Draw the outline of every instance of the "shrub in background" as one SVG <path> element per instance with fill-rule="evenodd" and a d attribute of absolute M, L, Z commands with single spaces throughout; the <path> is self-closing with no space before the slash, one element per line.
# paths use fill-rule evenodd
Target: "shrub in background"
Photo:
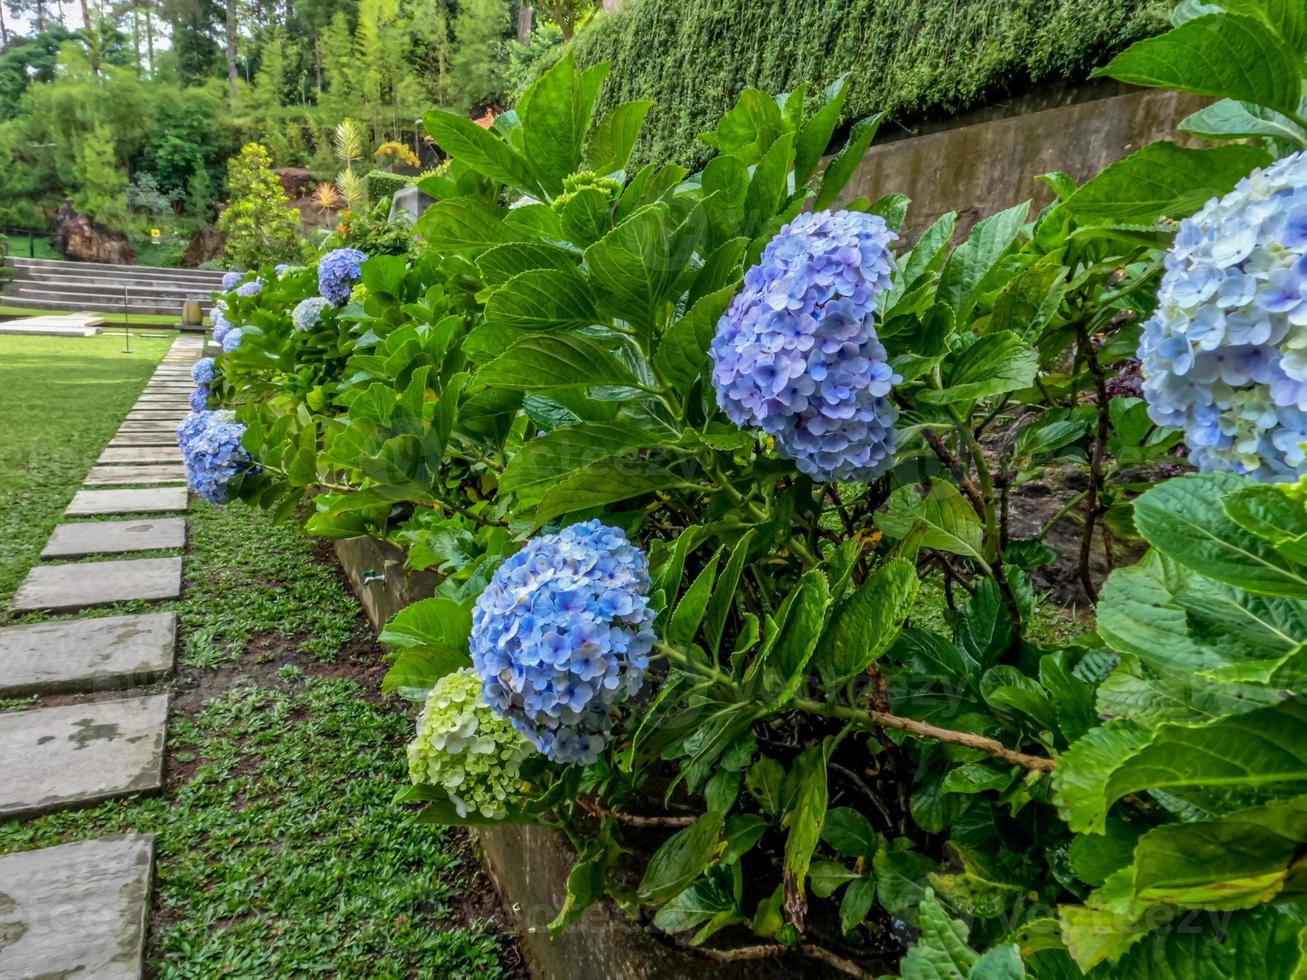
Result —
<path fill-rule="evenodd" d="M 218 217 L 218 226 L 226 235 L 226 254 L 233 263 L 243 268 L 257 268 L 261 265 L 290 259 L 297 254 L 299 222 L 297 212 L 288 207 L 289 200 L 271 166 L 271 160 L 266 150 L 257 143 L 249 143 L 228 163 L 227 206 Z"/>

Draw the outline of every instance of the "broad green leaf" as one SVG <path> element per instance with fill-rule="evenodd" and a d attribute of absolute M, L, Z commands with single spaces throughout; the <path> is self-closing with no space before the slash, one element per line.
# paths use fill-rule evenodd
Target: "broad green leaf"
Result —
<path fill-rule="evenodd" d="M 857 590 L 837 607 L 823 636 L 814 660 L 826 686 L 832 688 L 860 674 L 881 657 L 895 641 L 916 597 L 919 585 L 914 565 L 897 557 L 874 571 Z"/>
<path fill-rule="evenodd" d="M 795 145 L 794 179 L 797 186 L 803 186 L 811 176 L 828 146 L 841 115 L 848 90 L 847 75 L 842 75 L 828 86 L 824 93 L 822 105 L 804 124 L 800 130 Z"/>
<path fill-rule="evenodd" d="M 604 345 L 590 338 L 573 334 L 542 334 L 523 337 L 499 357 L 480 367 L 473 379 L 473 388 L 499 387 L 529 390 L 538 390 L 579 385 L 626 385 L 635 380 L 631 374 Z"/>
<path fill-rule="evenodd" d="M 538 527 L 558 517 L 615 503 L 657 492 L 686 486 L 685 481 L 678 475 L 654 463 L 626 458 L 599 460 L 559 482 L 542 495 L 534 516 L 534 526 Z"/>
<path fill-rule="evenodd" d="M 919 400 L 928 404 L 947 404 L 972 401 L 1033 386 L 1038 370 L 1038 353 L 1010 330 L 985 335 L 965 349 L 946 369 L 942 388 L 925 390 L 918 395 Z"/>
<path fill-rule="evenodd" d="M 612 228 L 611 201 L 607 192 L 597 187 L 584 187 L 572 193 L 563 206 L 560 217 L 564 232 L 570 241 L 581 247 L 587 247 L 605 236 Z"/>
<path fill-rule="evenodd" d="M 527 162 L 502 139 L 465 116 L 437 110 L 424 114 L 423 121 L 425 131 L 445 152 L 477 172 L 497 182 L 507 184 L 531 195 L 539 194 L 538 183 Z"/>
<path fill-rule="evenodd" d="M 491 248 L 481 254 L 476 261 L 477 267 L 487 285 L 500 285 L 527 271 L 548 269 L 561 273 L 577 274 L 577 257 L 563 248 L 540 242 L 514 242 Z"/>
<path fill-rule="evenodd" d="M 517 111 L 520 117 L 523 154 L 533 174 L 548 194 L 557 195 L 563 190 L 563 178 L 580 169 L 585 142 L 599 88 L 608 70 L 607 62 L 581 72 L 576 71 L 573 54 L 569 49 L 558 62 L 542 74 L 527 90 L 519 101 Z"/>
<path fill-rule="evenodd" d="M 471 665 L 471 660 L 466 648 L 460 649 L 431 645 L 402 650 L 383 678 L 381 688 L 382 695 L 402 690 L 425 691 L 432 688 L 443 676 Z"/>
<path fill-rule="evenodd" d="M 583 282 L 574 272 L 560 272 L 549 268 L 525 271 L 511 279 L 490 296 L 485 307 L 485 323 L 517 330 L 565 330 L 586 327 L 595 323 L 597 316 L 593 304 L 592 295 Z"/>
<path fill-rule="evenodd" d="M 666 932 L 675 933 L 698 927 L 719 914 L 736 910 L 737 904 L 733 889 L 733 879 L 729 868 L 719 865 L 712 868 L 702 877 L 662 906 L 654 917 L 654 925 Z"/>
<path fill-rule="evenodd" d="M 732 546 L 730 556 L 713 590 L 708 602 L 704 634 L 709 652 L 715 656 L 719 650 L 728 615 L 733 604 L 737 587 L 755 532 L 752 528 Z"/>
<path fill-rule="evenodd" d="M 696 577 L 676 607 L 668 624 L 666 635 L 668 644 L 683 646 L 692 643 L 706 612 L 716 578 L 716 572 L 722 549 L 718 549 Z"/>
<path fill-rule="evenodd" d="M 1243 139 L 1266 138 L 1286 140 L 1299 145 L 1307 145 L 1307 132 L 1277 112 L 1251 103 L 1224 99 L 1188 115 L 1178 126 L 1183 131 L 1214 139 Z"/>
<path fill-rule="evenodd" d="M 1079 188 L 1064 205 L 1081 224 L 1106 223 L 1112 224 L 1149 222 L 1161 216 L 1177 219 L 1190 215 L 1210 199 L 1224 195 L 1245 175 L 1269 162 L 1269 156 L 1263 148 L 1237 144 L 1208 149 L 1192 149 L 1165 142 L 1154 142 L 1107 168 Z"/>
<path fill-rule="evenodd" d="M 415 234 L 434 250 L 444 252 L 478 252 L 521 239 L 521 235 L 509 228 L 500 221 L 498 212 L 474 198 L 453 198 L 430 205 L 418 220 L 415 227 Z"/>
<path fill-rule="evenodd" d="M 762 756 L 747 771 L 745 784 L 748 792 L 768 816 L 775 817 L 781 812 L 785 772 L 780 763 L 770 757 Z"/>
<path fill-rule="evenodd" d="M 851 807 L 837 807 L 829 810 L 822 831 L 822 840 L 842 856 L 869 861 L 873 858 L 881 842 L 881 836 L 874 831 L 866 817 Z"/>
<path fill-rule="evenodd" d="M 790 776 L 794 789 L 794 800 L 789 817 L 790 822 L 784 852 L 785 915 L 790 923 L 801 929 L 806 915 L 805 884 L 813 852 L 820 839 L 827 808 L 828 796 L 825 744 L 811 744 L 796 760 Z"/>
<path fill-rule="evenodd" d="M 853 125 L 846 145 L 830 162 L 823 173 L 817 193 L 813 201 L 814 211 L 829 207 L 838 199 L 858 166 L 875 136 L 884 114 L 877 113 L 862 119 Z"/>
<path fill-rule="evenodd" d="M 584 162 L 586 168 L 601 175 L 607 175 L 625 169 L 648 111 L 654 104 L 652 100 L 642 99 L 623 103 L 616 106 L 607 113 L 593 126 L 585 145 Z"/>
<path fill-rule="evenodd" d="M 567 877 L 564 902 L 555 919 L 547 925 L 551 938 L 578 922 L 585 911 L 604 894 L 605 877 L 609 861 L 609 850 L 597 840 L 586 841 L 584 850 L 579 854 Z"/>
<path fill-rule="evenodd" d="M 806 667 L 814 652 L 822 631 L 830 601 L 829 587 L 824 573 L 819 569 L 812 569 L 804 574 L 795 587 L 793 601 L 778 640 L 768 656 L 766 664 L 768 675 L 776 677 L 776 687 L 768 692 L 775 705 L 785 704 L 794 696 L 803 679 Z"/>
<path fill-rule="evenodd" d="M 667 204 L 657 203 L 641 209 L 617 226 L 600 241 L 586 249 L 585 258 L 593 281 L 602 291 L 606 307 L 619 318 L 646 331 L 653 328 L 672 287 L 689 254 L 673 255 L 674 238 Z"/>
<path fill-rule="evenodd" d="M 789 176 L 793 159 L 793 134 L 788 133 L 783 135 L 770 146 L 756 166 L 750 179 L 745 198 L 745 222 L 743 230 L 746 236 L 752 237 L 761 233 L 771 220 L 787 194 Z"/>
<path fill-rule="evenodd" d="M 965 323 L 985 281 L 1000 260 L 1014 244 L 1026 221 L 1029 209 L 1029 201 L 989 216 L 976 224 L 963 243 L 955 248 L 942 269 L 936 298 L 952 308 L 959 323 Z"/>
<path fill-rule="evenodd" d="M 784 129 L 780 108 L 771 96 L 755 88 L 745 88 L 737 98 L 735 105 L 722 116 L 714 132 L 700 135 L 700 139 L 726 156 L 738 158 L 747 166 L 755 164 L 782 134 Z"/>
<path fill-rule="evenodd" d="M 1302 57 L 1263 21 L 1243 15 L 1213 13 L 1189 21 L 1162 35 L 1135 43 L 1094 74 L 1106 75 L 1131 84 L 1184 91 L 1221 98 L 1230 98 L 1262 105 L 1282 112 L 1297 113 L 1302 92 Z"/>
<path fill-rule="evenodd" d="M 1139 497 L 1134 503 L 1135 527 L 1157 550 L 1205 576 L 1259 594 L 1307 598 L 1307 574 L 1277 552 L 1269 542 L 1237 525 L 1222 507 L 1220 496 L 1246 486 L 1248 481 L 1232 474 L 1211 473 L 1190 475 L 1164 482 Z"/>
<path fill-rule="evenodd" d="M 875 878 L 860 876 L 847 887 L 841 902 L 839 912 L 841 927 L 844 934 L 849 934 L 865 919 L 875 899 Z"/>
<path fill-rule="evenodd" d="M 656 444 L 656 438 L 649 430 L 626 421 L 610 422 L 586 422 L 554 429 L 543 436 L 526 441 L 521 449 L 510 461 L 499 478 L 499 492 L 516 494 L 522 502 L 533 502 L 553 484 L 565 476 L 605 457 L 622 455 L 633 449 Z"/>
<path fill-rule="evenodd" d="M 471 628 L 471 613 L 466 607 L 447 599 L 431 598 L 418 601 L 404 608 L 388 621 L 377 639 L 388 646 L 401 649 L 432 646 L 466 650 Z"/>
<path fill-rule="evenodd" d="M 905 955 L 900 965 L 900 980 L 960 980 L 967 977 L 980 956 L 967 945 L 969 930 L 965 924 L 950 917 L 935 897 L 933 891 L 927 890 L 918 907 L 920 933 L 916 943 Z"/>
<path fill-rule="evenodd" d="M 671 836 L 655 852 L 646 867 L 638 892 L 640 899 L 648 904 L 662 904 L 681 892 L 704 871 L 715 857 L 723 824 L 723 814 L 708 811 L 692 825 Z"/>
<path fill-rule="evenodd" d="M 709 365 L 708 348 L 719 320 L 734 298 L 737 287 L 732 284 L 707 295 L 698 300 L 686 314 L 675 321 L 665 333 L 654 355 L 654 363 L 661 377 L 675 389 L 684 392 Z"/>
<path fill-rule="evenodd" d="M 978 515 L 952 484 L 934 476 L 929 493 L 920 498 L 916 486 L 906 485 L 891 493 L 886 512 L 875 515 L 877 525 L 887 536 L 903 540 L 917 533 L 917 545 L 974 558 L 981 558 L 983 531 Z"/>

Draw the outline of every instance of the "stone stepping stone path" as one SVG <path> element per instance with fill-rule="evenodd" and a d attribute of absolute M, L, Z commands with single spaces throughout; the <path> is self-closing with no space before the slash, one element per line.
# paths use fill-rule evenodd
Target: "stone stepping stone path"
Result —
<path fill-rule="evenodd" d="M 0 880 L 7 900 L 0 903 L 0 955 L 0 978 L 85 978 L 97 980 L 136 980 L 145 947 L 147 901 L 152 880 L 153 835 L 110 837 L 0 856 Z"/>
<path fill-rule="evenodd" d="M 185 520 L 180 518 L 164 518 L 151 520 L 111 521 L 62 524 L 57 527 L 41 554 L 41 558 L 65 558 L 160 549 L 180 549 L 185 546 L 186 526 Z"/>
<path fill-rule="evenodd" d="M 145 465 L 110 465 L 93 467 L 89 472 L 84 482 L 89 485 L 160 484 L 185 483 L 184 466 L 171 464 L 147 464 Z"/>
<path fill-rule="evenodd" d="M 49 611 L 73 611 L 92 606 L 132 600 L 155 600 L 177 598 L 181 594 L 182 566 L 180 557 L 104 561 L 56 565 L 38 565 L 31 570 L 11 601 L 11 607 L 15 612 Z"/>
<path fill-rule="evenodd" d="M 182 458 L 180 450 L 175 444 L 170 447 L 152 447 L 140 446 L 105 448 L 97 460 L 97 464 L 141 464 L 182 463 Z"/>
<path fill-rule="evenodd" d="M 0 629 L 0 697 L 117 691 L 115 698 L 0 713 L 0 819 L 31 816 L 162 788 L 168 694 L 132 694 L 133 687 L 166 678 L 173 669 L 176 639 L 174 612 L 48 620 Z M 129 834 L 0 856 L 0 978 L 88 977 L 97 980 L 137 980 L 142 974 L 153 856 L 153 838 Z M 179 336 L 115 436 L 65 510 L 65 518 L 117 516 L 130 519 L 66 522 L 56 527 L 42 553 L 42 559 L 78 559 L 151 550 L 182 551 L 186 537 L 185 518 L 189 497 L 184 485 L 102 489 L 105 485 L 184 483 L 174 429 L 189 409 L 190 367 L 203 352 L 203 339 Z M 176 598 L 182 590 L 182 557 L 100 559 L 34 566 L 10 602 L 13 612 L 60 612 L 122 601 Z"/>
<path fill-rule="evenodd" d="M 157 488 L 100 490 L 79 490 L 65 511 L 65 516 L 93 516 L 184 512 L 188 506 L 188 495 L 185 488 Z"/>
<path fill-rule="evenodd" d="M 0 713 L 0 768 L 7 776 L 0 784 L 0 818 L 34 815 L 160 789 L 162 785 L 165 730 L 169 696 L 160 694 Z"/>
<path fill-rule="evenodd" d="M 151 683 L 172 673 L 176 633 L 176 614 L 170 612 L 41 622 L 36 624 L 0 628 L 0 698 L 39 694 L 126 689 L 136 685 Z"/>

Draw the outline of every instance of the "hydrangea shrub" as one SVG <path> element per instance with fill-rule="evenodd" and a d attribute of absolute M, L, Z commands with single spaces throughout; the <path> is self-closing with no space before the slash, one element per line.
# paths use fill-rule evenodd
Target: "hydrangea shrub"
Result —
<path fill-rule="evenodd" d="M 346 303 L 354 286 L 361 279 L 361 266 L 368 256 L 356 248 L 341 248 L 330 251 L 321 257 L 318 266 L 319 295 L 338 308 Z"/>
<path fill-rule="evenodd" d="M 1289 480 L 1307 473 L 1303 444 L 1307 441 L 1307 152 L 1298 152 L 1247 176 L 1226 196 L 1209 201 L 1198 213 L 1182 222 L 1167 257 L 1155 314 L 1146 324 L 1138 347 L 1150 417 L 1158 424 L 1183 428 L 1191 461 L 1203 471 L 1231 471 L 1271 482 Z"/>
<path fill-rule="evenodd" d="M 503 716 L 489 709 L 482 696 L 482 682 L 474 670 L 464 668 L 443 676 L 430 691 L 418 718 L 415 738 L 407 747 L 410 777 L 415 784 L 433 785 L 446 791 L 460 816 L 476 814 L 486 818 L 501 818 L 516 801 L 521 788 L 520 765 L 532 748 Z"/>
<path fill-rule="evenodd" d="M 758 428 L 775 438 L 777 449 L 803 472 L 819 481 L 870 480 L 893 465 L 897 411 L 888 398 L 898 380 L 873 324 L 877 296 L 889 286 L 894 261 L 888 247 L 896 238 L 879 216 L 858 212 L 806 212 L 782 228 L 764 249 L 760 261 L 746 273 L 743 287 L 719 322 L 710 350 L 718 405 L 739 427 Z"/>
<path fill-rule="evenodd" d="M 291 317 L 294 329 L 301 332 L 307 332 L 317 325 L 324 311 L 332 306 L 330 300 L 319 296 L 305 298 L 294 307 Z"/>

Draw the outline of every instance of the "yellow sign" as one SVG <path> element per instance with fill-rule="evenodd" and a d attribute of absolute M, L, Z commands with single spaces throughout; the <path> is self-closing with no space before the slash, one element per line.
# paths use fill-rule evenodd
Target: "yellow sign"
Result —
<path fill-rule="evenodd" d="M 161 231 L 157 228 L 151 228 L 150 233 L 152 240 L 158 241 L 161 236 Z"/>

